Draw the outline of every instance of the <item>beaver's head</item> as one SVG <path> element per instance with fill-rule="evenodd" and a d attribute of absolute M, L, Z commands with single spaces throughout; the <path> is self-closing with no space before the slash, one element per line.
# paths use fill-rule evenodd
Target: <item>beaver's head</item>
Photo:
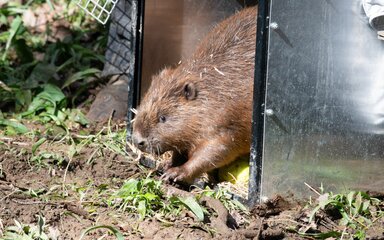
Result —
<path fill-rule="evenodd" d="M 151 153 L 161 154 L 167 151 L 184 151 L 193 143 L 190 139 L 195 138 L 196 132 L 200 127 L 199 109 L 201 109 L 197 100 L 199 95 L 194 76 L 185 72 L 180 72 L 175 70 L 165 69 L 159 74 L 153 77 L 151 85 L 137 110 L 137 114 L 134 120 L 133 127 L 133 134 L 132 138 L 133 142 L 140 150 Z"/>

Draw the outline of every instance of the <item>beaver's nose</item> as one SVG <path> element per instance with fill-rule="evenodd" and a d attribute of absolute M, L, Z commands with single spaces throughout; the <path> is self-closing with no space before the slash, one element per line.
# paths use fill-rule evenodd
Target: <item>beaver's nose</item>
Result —
<path fill-rule="evenodd" d="M 140 135 L 142 134 L 133 134 L 132 139 L 133 137 L 132 141 L 133 139 L 133 144 L 142 151 L 146 151 L 145 150 L 147 146 L 147 140 Z"/>

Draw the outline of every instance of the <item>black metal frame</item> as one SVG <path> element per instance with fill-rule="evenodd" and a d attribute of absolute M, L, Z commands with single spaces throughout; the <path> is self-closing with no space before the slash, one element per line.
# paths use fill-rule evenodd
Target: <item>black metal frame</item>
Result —
<path fill-rule="evenodd" d="M 252 143 L 250 153 L 250 172 L 248 194 L 248 205 L 251 206 L 261 201 L 261 182 L 262 178 L 263 154 L 264 128 L 264 118 L 266 86 L 267 62 L 268 46 L 269 4 L 269 0 L 259 0 L 258 8 L 257 27 L 256 47 L 255 64 L 254 80 L 253 103 L 252 135 Z"/>
<path fill-rule="evenodd" d="M 129 76 L 131 76 L 128 86 L 128 106 L 127 119 L 128 123 L 127 130 L 127 138 L 130 139 L 132 129 L 130 123 L 134 117 L 131 109 L 133 109 L 138 105 L 140 98 L 140 88 L 142 69 L 143 42 L 144 22 L 144 14 L 145 0 L 132 0 L 131 18 L 132 20 L 132 43 L 131 54 L 132 58 L 130 62 L 129 72 Z"/>
<path fill-rule="evenodd" d="M 260 201 L 262 169 L 264 126 L 264 113 L 266 86 L 267 58 L 268 32 L 269 0 L 259 0 L 258 6 L 257 31 L 255 65 L 254 94 L 253 101 L 252 140 L 253 139 L 250 152 L 250 175 L 248 197 L 248 205 L 251 206 Z M 132 0 L 132 57 L 130 64 L 129 75 L 131 78 L 129 82 L 128 113 L 128 123 L 133 119 L 133 113 L 129 110 L 135 107 L 139 103 L 140 95 L 140 85 L 142 65 L 143 35 L 144 8 L 145 0 Z M 128 124 L 128 140 L 130 138 L 131 130 L 130 124 Z"/>

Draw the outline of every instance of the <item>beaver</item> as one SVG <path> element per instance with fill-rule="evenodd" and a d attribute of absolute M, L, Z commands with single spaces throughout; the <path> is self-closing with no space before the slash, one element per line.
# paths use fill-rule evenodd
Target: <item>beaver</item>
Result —
<path fill-rule="evenodd" d="M 257 8 L 253 7 L 244 9 L 221 22 L 201 41 L 193 55 L 173 68 L 166 68 L 157 75 L 153 76 L 151 84 L 140 105 L 133 123 L 132 141 L 140 150 L 151 153 L 161 154 L 167 151 L 173 151 L 173 157 L 165 168 L 163 179 L 190 183 L 201 174 L 226 165 L 242 155 L 249 154 L 251 138 L 251 126 L 256 30 Z"/>

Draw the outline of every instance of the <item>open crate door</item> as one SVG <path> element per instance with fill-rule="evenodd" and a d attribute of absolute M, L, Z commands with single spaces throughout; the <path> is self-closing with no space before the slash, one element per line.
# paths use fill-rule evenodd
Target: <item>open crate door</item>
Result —
<path fill-rule="evenodd" d="M 256 75 L 264 76 L 257 70 L 264 71 L 265 94 L 264 125 L 254 131 L 253 159 L 258 163 L 253 169 L 262 169 L 262 176 L 253 176 L 260 182 L 253 184 L 260 189 L 252 191 L 259 195 L 255 198 L 270 197 L 275 194 L 293 193 L 297 196 L 308 195 L 311 191 L 304 183 L 317 188 L 322 184 L 326 190 L 343 192 L 352 189 L 384 192 L 384 186 L 384 134 L 384 41 L 379 40 L 376 33 L 369 25 L 363 13 L 360 0 L 268 0 L 269 10 L 268 49 L 265 53 L 266 61 L 261 61 L 256 65 Z M 263 130 L 263 137 L 256 138 L 259 129 Z M 254 121 L 260 120 L 259 114 L 255 114 Z M 264 85 L 256 82 L 255 87 Z M 266 69 L 259 65 L 266 64 Z M 267 4 L 260 0 L 260 4 Z"/>
<path fill-rule="evenodd" d="M 114 18 L 117 26 L 117 32 L 123 28 L 128 28 L 130 33 L 128 44 L 123 45 L 132 50 L 130 52 L 121 57 L 127 77 L 129 80 L 129 90 L 128 109 L 135 108 L 139 105 L 140 99 L 144 96 L 150 85 L 153 76 L 160 72 L 166 66 L 170 67 L 175 66 L 183 59 L 191 56 L 197 44 L 210 30 L 214 25 L 235 13 L 245 7 L 255 5 L 258 0 L 200 0 L 196 1 L 184 0 L 121 0 L 116 7 L 116 13 L 122 12 L 122 9 L 130 9 L 131 13 L 126 13 L 128 16 L 118 17 L 125 14 L 118 14 L 112 15 L 112 22 Z M 128 111 L 128 118 L 129 122 L 134 117 L 132 112 Z M 120 65 L 120 58 L 113 58 L 115 65 Z M 119 56 L 125 52 L 118 48 L 116 48 L 121 51 L 115 55 Z M 118 23 L 126 19 L 123 23 Z M 114 51 L 114 49 L 109 49 L 109 51 Z"/>

